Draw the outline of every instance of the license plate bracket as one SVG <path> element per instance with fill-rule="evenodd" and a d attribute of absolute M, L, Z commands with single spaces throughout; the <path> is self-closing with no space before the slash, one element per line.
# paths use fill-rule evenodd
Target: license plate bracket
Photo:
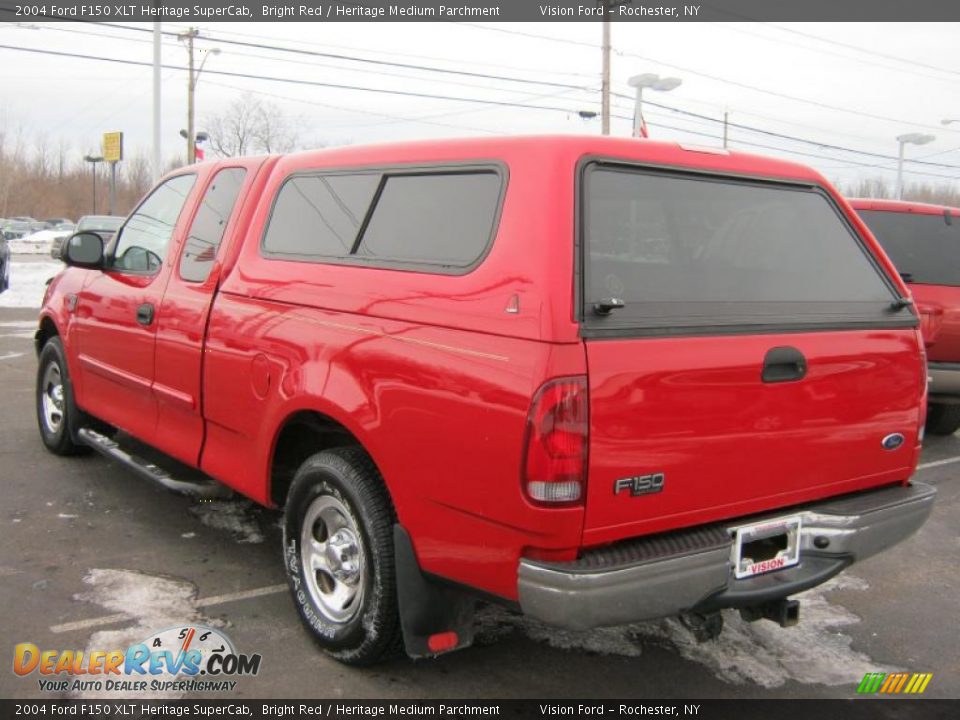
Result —
<path fill-rule="evenodd" d="M 800 541 L 802 520 L 800 515 L 782 518 L 778 518 L 732 528 L 735 534 L 732 556 L 735 579 L 743 579 L 780 570 L 797 565 L 800 559 Z"/>

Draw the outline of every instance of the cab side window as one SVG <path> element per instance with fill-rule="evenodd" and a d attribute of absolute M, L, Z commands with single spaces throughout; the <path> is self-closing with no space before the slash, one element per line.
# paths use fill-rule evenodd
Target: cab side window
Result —
<path fill-rule="evenodd" d="M 242 168 L 227 168 L 218 172 L 205 192 L 199 209 L 196 214 L 187 237 L 179 268 L 181 279 L 192 282 L 202 282 L 207 279 L 212 267 L 246 175 L 246 170 Z"/>
<path fill-rule="evenodd" d="M 128 219 L 119 234 L 113 255 L 112 269 L 123 271 L 149 273 L 157 272 L 161 266 L 178 219 L 195 182 L 195 175 L 187 174 L 171 178 L 155 189 Z"/>

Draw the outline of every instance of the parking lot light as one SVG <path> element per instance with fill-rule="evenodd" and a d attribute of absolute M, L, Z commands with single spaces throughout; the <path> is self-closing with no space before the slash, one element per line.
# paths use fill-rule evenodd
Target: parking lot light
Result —
<path fill-rule="evenodd" d="M 936 139 L 933 135 L 918 133 L 910 133 L 901 135 L 896 138 L 899 144 L 899 149 L 897 169 L 896 190 L 895 195 L 897 200 L 902 199 L 903 183 L 903 169 L 905 146 L 909 144 L 923 145 L 931 142 Z"/>

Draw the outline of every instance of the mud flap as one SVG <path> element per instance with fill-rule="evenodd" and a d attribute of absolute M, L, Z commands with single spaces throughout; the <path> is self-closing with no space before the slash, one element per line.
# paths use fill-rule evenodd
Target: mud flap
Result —
<path fill-rule="evenodd" d="M 408 655 L 413 658 L 433 656 L 470 646 L 474 636 L 474 616 L 476 600 L 466 592 L 426 576 L 420 569 L 409 534 L 400 524 L 395 524 L 393 533 L 399 610 L 405 648 Z"/>

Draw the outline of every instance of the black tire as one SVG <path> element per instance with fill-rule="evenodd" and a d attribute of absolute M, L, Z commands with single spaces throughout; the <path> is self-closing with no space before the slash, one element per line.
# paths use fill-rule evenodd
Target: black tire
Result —
<path fill-rule="evenodd" d="M 81 427 L 82 418 L 74 403 L 66 358 L 59 337 L 52 337 L 44 346 L 40 354 L 35 396 L 37 417 L 41 438 L 48 450 L 57 455 L 66 456 L 87 453 L 89 448 L 73 441 L 74 432 Z"/>
<path fill-rule="evenodd" d="M 935 435 L 953 435 L 960 427 L 960 405 L 956 404 L 945 404 L 935 403 L 929 405 L 926 423 L 926 431 Z"/>
<path fill-rule="evenodd" d="M 294 602 L 303 621 L 321 648 L 334 659 L 348 665 L 367 666 L 395 657 L 402 650 L 402 636 L 398 610 L 393 541 L 394 510 L 380 474 L 367 454 L 359 448 L 338 448 L 315 454 L 306 460 L 296 473 L 288 495 L 283 524 L 284 562 Z M 352 600 L 340 602 L 353 591 Z"/>

